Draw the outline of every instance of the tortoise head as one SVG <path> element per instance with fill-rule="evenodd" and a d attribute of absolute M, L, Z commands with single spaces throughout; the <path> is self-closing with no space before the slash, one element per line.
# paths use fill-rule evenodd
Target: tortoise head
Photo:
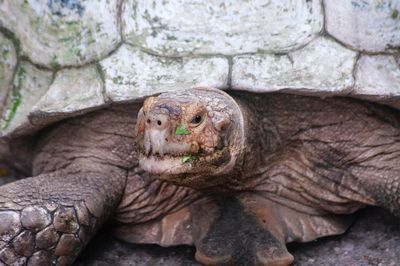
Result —
<path fill-rule="evenodd" d="M 156 97 L 151 97 L 145 100 L 144 104 L 138 115 L 135 137 L 141 168 L 159 178 L 179 184 L 198 188 L 219 185 L 223 184 L 226 177 L 233 174 L 242 153 L 244 140 L 243 117 L 240 108 L 233 98 L 224 92 L 216 89 L 204 88 L 198 88 L 187 90 L 163 93 Z"/>

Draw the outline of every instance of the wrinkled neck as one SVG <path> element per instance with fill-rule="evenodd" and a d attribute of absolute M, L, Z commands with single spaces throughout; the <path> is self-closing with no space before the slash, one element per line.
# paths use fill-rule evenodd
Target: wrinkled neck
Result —
<path fill-rule="evenodd" d="M 224 186 L 234 190 L 240 190 L 245 188 L 249 174 L 255 170 L 259 166 L 262 155 L 265 149 L 261 144 L 259 140 L 262 138 L 262 132 L 259 128 L 260 124 L 259 118 L 255 115 L 250 103 L 240 97 L 234 98 L 240 110 L 240 129 L 239 129 L 236 137 L 235 144 L 231 150 L 235 150 L 234 156 L 236 157 L 235 164 L 229 172 L 227 172 L 224 178 L 225 179 Z"/>
<path fill-rule="evenodd" d="M 282 133 L 276 126 L 276 121 L 270 120 L 271 115 L 269 106 L 262 97 L 249 97 L 249 95 L 245 93 L 234 93 L 233 97 L 240 108 L 243 119 L 242 123 L 243 131 L 243 141 L 241 145 L 241 150 L 232 173 L 230 173 L 227 183 L 231 189 L 239 190 L 246 189 L 248 185 L 248 180 L 254 176 L 258 169 L 265 167 L 265 158 L 267 157 L 279 148 L 284 140 Z"/>

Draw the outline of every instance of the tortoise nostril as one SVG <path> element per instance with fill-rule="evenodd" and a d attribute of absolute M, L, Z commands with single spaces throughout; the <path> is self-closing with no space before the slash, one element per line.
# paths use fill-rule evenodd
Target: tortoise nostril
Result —
<path fill-rule="evenodd" d="M 160 127 L 162 124 L 163 123 L 159 120 L 158 119 L 157 123 Z"/>
<path fill-rule="evenodd" d="M 147 119 L 147 123 L 150 124 L 151 122 L 151 120 L 149 119 Z"/>

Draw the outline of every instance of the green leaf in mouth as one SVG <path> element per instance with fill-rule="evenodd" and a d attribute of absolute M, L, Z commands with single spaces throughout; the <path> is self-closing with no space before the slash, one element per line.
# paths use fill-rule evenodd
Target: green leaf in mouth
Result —
<path fill-rule="evenodd" d="M 191 156 L 190 155 L 186 155 L 182 157 L 182 163 L 186 163 L 190 161 L 191 160 Z"/>
<path fill-rule="evenodd" d="M 182 157 L 182 163 L 192 162 L 198 160 L 198 158 L 199 157 L 190 155 L 186 155 Z"/>
<path fill-rule="evenodd" d="M 187 135 L 191 133 L 182 125 L 177 125 L 177 126 L 175 130 L 175 134 L 178 135 Z"/>

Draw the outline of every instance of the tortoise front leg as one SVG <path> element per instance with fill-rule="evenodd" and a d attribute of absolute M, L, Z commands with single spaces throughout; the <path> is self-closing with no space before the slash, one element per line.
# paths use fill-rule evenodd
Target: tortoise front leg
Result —
<path fill-rule="evenodd" d="M 360 177 L 360 187 L 369 193 L 370 197 L 375 201 L 374 205 L 382 207 L 388 210 L 397 217 L 400 217 L 400 170 L 398 156 L 391 158 L 389 151 L 386 155 L 382 155 L 380 159 L 384 162 L 364 161 L 362 165 L 356 165 L 351 167 L 352 172 Z M 390 166 L 385 165 L 386 156 L 393 162 Z"/>
<path fill-rule="evenodd" d="M 70 265 L 97 230 L 109 217 L 121 198 L 126 179 L 124 171 L 117 169 L 104 169 L 104 166 L 99 165 L 96 171 L 66 170 L 41 175 L 22 180 L 0 187 L 0 265 L 41 265 Z"/>
<path fill-rule="evenodd" d="M 289 265 L 293 260 L 293 256 L 287 251 L 285 241 L 282 232 L 276 230 L 270 226 L 266 226 L 260 221 L 259 217 L 244 204 L 241 199 L 236 197 L 235 196 L 217 196 L 212 199 L 200 201 L 190 206 L 192 208 L 194 235 L 196 250 L 196 259 L 200 262 L 206 265 Z"/>

